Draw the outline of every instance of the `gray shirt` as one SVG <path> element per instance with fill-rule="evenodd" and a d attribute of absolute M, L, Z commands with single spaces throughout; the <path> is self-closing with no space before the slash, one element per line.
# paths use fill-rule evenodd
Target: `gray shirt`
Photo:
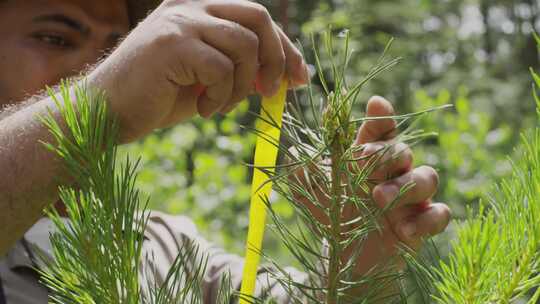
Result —
<path fill-rule="evenodd" d="M 140 268 L 151 269 L 154 276 L 151 280 L 163 281 L 175 259 L 187 242 L 196 244 L 200 248 L 200 252 L 208 257 L 208 265 L 203 281 L 203 303 L 208 304 L 215 303 L 218 289 L 223 274 L 229 271 L 233 287 L 239 290 L 243 266 L 243 259 L 239 256 L 228 253 L 210 243 L 200 236 L 193 222 L 185 216 L 174 216 L 152 211 L 145 234 L 145 241 L 143 245 L 143 256 L 153 256 L 153 261 L 142 259 Z M 31 304 L 48 303 L 48 293 L 46 288 L 39 282 L 39 278 L 34 268 L 43 266 L 33 250 L 39 250 L 50 257 L 52 252 L 48 234 L 56 229 L 49 219 L 43 218 L 34 225 L 15 245 L 4 258 L 0 259 L 0 278 L 3 288 L 4 298 L 7 304 Z M 259 272 L 257 286 L 256 295 L 268 294 L 279 303 L 289 303 L 289 296 L 273 276 L 263 267 Z M 292 268 L 286 268 L 292 278 L 301 281 L 305 280 L 306 275 Z M 150 280 L 143 275 L 141 280 Z"/>

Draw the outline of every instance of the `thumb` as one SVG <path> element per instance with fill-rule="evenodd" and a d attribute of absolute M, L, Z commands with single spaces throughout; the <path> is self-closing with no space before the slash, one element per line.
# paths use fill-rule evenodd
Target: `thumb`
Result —
<path fill-rule="evenodd" d="M 355 144 L 363 144 L 378 141 L 392 139 L 396 134 L 396 124 L 395 119 L 389 118 L 387 119 L 368 120 L 363 123 L 358 132 Z M 372 96 L 368 102 L 366 112 L 366 117 L 377 117 L 392 116 L 395 114 L 391 103 L 382 97 L 378 96 Z"/>

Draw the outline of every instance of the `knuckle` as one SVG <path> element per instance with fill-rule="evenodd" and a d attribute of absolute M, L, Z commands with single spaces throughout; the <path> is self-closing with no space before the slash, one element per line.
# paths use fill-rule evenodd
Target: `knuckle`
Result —
<path fill-rule="evenodd" d="M 152 41 L 152 44 L 156 46 L 157 48 L 161 48 L 165 49 L 178 44 L 182 39 L 180 34 L 176 31 L 171 29 L 163 29 L 162 32 L 157 35 L 155 35 Z"/>
<path fill-rule="evenodd" d="M 219 21 L 221 22 L 215 22 L 214 26 L 217 31 L 218 32 L 222 35 L 228 36 L 226 37 L 228 38 L 235 38 L 237 33 L 237 28 L 234 23 L 230 23 L 224 20 Z"/>
<path fill-rule="evenodd" d="M 223 59 L 221 60 L 216 60 L 217 64 L 216 65 L 221 73 L 219 74 L 222 75 L 224 77 L 226 77 L 231 74 L 234 70 L 234 64 L 229 60 Z"/>
<path fill-rule="evenodd" d="M 251 55 L 256 56 L 259 48 L 259 39 L 257 35 L 251 31 L 244 28 L 238 24 L 233 24 L 228 31 L 229 37 L 232 41 L 236 41 L 237 45 L 237 48 L 248 54 L 253 54 Z"/>
<path fill-rule="evenodd" d="M 258 36 L 250 31 L 246 31 L 246 45 L 248 49 L 256 51 L 259 49 L 260 42 Z"/>
<path fill-rule="evenodd" d="M 396 156 L 400 162 L 407 163 L 411 163 L 413 160 L 413 155 L 412 151 L 408 145 L 404 143 L 397 143 L 395 147 L 395 152 Z"/>
<path fill-rule="evenodd" d="M 361 154 L 362 157 L 370 157 L 374 156 L 379 153 L 384 149 L 384 146 L 382 144 L 378 143 L 368 143 L 366 144 L 365 144 Z"/>
<path fill-rule="evenodd" d="M 198 22 L 191 17 L 181 14 L 171 12 L 167 12 L 162 15 L 160 20 L 154 23 L 152 30 L 157 32 L 156 35 L 152 35 L 165 42 L 174 43 L 183 38 L 189 36 L 185 34 L 190 32 L 195 24 Z"/>
<path fill-rule="evenodd" d="M 258 53 L 259 45 L 259 40 L 256 34 L 244 28 L 239 24 L 232 22 L 224 22 L 216 24 L 216 28 L 218 32 L 224 36 L 226 40 L 235 42 L 235 48 L 238 53 L 240 53 L 235 56 L 247 56 L 256 58 Z M 239 60 L 241 58 L 234 58 Z"/>
<path fill-rule="evenodd" d="M 292 49 L 287 56 L 287 60 L 288 62 L 289 68 L 296 69 L 300 68 L 302 66 L 303 62 L 303 57 L 298 50 L 294 49 Z"/>
<path fill-rule="evenodd" d="M 381 120 L 367 120 L 363 127 L 367 135 L 374 140 L 383 140 L 390 137 L 391 133 L 394 128 L 394 122 L 390 119 L 383 119 Z M 369 108 L 367 112 L 373 114 Z M 381 116 L 383 115 L 376 114 L 375 116 Z M 372 106 L 371 103 L 368 107 Z"/>
<path fill-rule="evenodd" d="M 175 24 L 173 20 L 170 20 L 170 22 L 165 22 L 157 27 L 150 29 L 156 34 L 149 36 L 152 37 L 149 43 L 158 49 L 166 50 L 172 48 L 184 48 L 190 46 L 194 43 L 194 39 L 191 34 L 191 30 L 185 29 L 181 29 Z M 174 18 L 183 18 L 181 17 L 168 17 L 169 19 Z"/>
<path fill-rule="evenodd" d="M 401 155 L 406 153 L 410 151 L 409 147 L 406 143 L 400 142 L 398 142 L 394 144 L 392 149 L 394 154 Z"/>
<path fill-rule="evenodd" d="M 271 24 L 272 21 L 271 16 L 267 9 L 262 5 L 258 3 L 252 3 L 252 8 L 254 16 L 256 20 L 263 24 Z"/>
<path fill-rule="evenodd" d="M 216 56 L 206 55 L 203 61 L 206 66 L 210 66 L 214 68 L 215 81 L 224 79 L 230 75 L 234 69 L 234 67 L 233 63 L 229 60 L 228 60 L 221 58 L 217 58 Z"/>

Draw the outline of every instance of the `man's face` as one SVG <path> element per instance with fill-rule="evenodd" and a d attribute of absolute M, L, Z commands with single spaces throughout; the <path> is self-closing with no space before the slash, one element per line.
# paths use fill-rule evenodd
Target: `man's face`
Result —
<path fill-rule="evenodd" d="M 119 38 L 129 31 L 129 22 L 126 1 L 121 0 L 0 0 L 0 106 L 20 101 L 41 90 L 47 85 L 54 85 L 64 78 L 76 75 L 90 64 L 94 63 L 108 51 L 117 44 Z"/>

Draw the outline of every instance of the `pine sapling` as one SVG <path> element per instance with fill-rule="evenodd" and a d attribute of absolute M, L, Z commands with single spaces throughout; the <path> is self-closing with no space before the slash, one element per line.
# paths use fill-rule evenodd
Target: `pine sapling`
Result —
<path fill-rule="evenodd" d="M 151 279 L 153 270 L 140 265 L 152 265 L 153 256 L 141 256 L 144 243 L 144 234 L 148 221 L 147 200 L 142 200 L 140 192 L 135 188 L 137 161 L 133 162 L 128 157 L 122 161 L 117 160 L 117 143 L 118 128 L 114 118 L 108 113 L 105 95 L 88 88 L 83 84 L 63 82 L 58 94 L 49 89 L 49 94 L 54 100 L 61 115 L 61 124 L 50 114 L 42 119 L 50 130 L 55 142 L 45 144 L 62 162 L 77 187 L 64 186 L 59 189 L 60 198 L 66 207 L 69 221 L 63 218 L 52 208 L 47 213 L 57 229 L 50 237 L 54 255 L 51 260 L 41 255 L 47 267 L 41 270 L 42 280 L 50 290 L 50 301 L 54 303 L 101 304 L 105 303 L 118 304 L 203 303 L 201 284 L 206 268 L 206 255 L 194 244 L 185 244 L 172 265 L 163 284 L 150 280 L 141 280 L 142 276 Z M 230 303 L 232 295 L 228 279 L 225 275 L 219 293 L 218 303 Z"/>
<path fill-rule="evenodd" d="M 332 76 L 333 89 L 325 78 L 318 50 L 314 50 L 321 84 L 324 91 L 323 103 L 317 103 L 312 87 L 308 87 L 308 104 L 298 102 L 298 98 L 287 106 L 282 134 L 283 143 L 275 143 L 288 161 L 277 168 L 276 173 L 272 175 L 275 190 L 293 206 L 297 216 L 296 227 L 284 221 L 273 209 L 267 199 L 267 205 L 273 218 L 273 229 L 307 275 L 303 281 L 291 279 L 286 269 L 268 257 L 276 270 L 274 276 L 290 294 L 292 303 L 389 303 L 393 301 L 405 301 L 412 291 L 404 289 L 403 282 L 407 272 L 397 269 L 398 258 L 372 267 L 365 273 L 358 274 L 356 270 L 362 262 L 359 258 L 368 235 L 381 230 L 380 220 L 413 185 L 409 184 L 402 188 L 393 203 L 383 209 L 377 208 L 370 193 L 373 182 L 370 177 L 377 168 L 384 165 L 383 156 L 392 150 L 394 144 L 389 144 L 374 153 L 363 155 L 365 145 L 353 145 L 359 124 L 370 119 L 389 119 L 381 117 L 354 119 L 353 112 L 360 92 L 366 82 L 397 63 L 398 59 L 386 60 L 384 53 L 375 67 L 357 84 L 349 86 L 346 79 L 346 67 L 351 55 L 348 31 L 337 37 L 344 42 L 339 51 L 334 46 L 334 38 L 329 31 L 323 38 Z M 437 109 L 429 109 L 423 112 L 389 117 L 398 121 L 398 125 L 406 127 L 396 140 L 413 144 L 425 137 L 435 134 L 413 129 L 413 121 L 423 114 Z M 411 260 L 416 256 L 408 253 L 404 258 Z M 389 161 L 399 156 L 399 150 Z"/>
<path fill-rule="evenodd" d="M 536 126 L 521 135 L 521 145 L 518 150 L 520 158 L 512 163 L 512 175 L 496 184 L 490 194 L 488 202 L 481 202 L 478 211 L 469 210 L 468 219 L 462 223 L 452 244 L 453 249 L 448 260 L 442 261 L 424 274 L 434 283 L 433 299 L 438 303 L 454 303 L 461 304 L 484 303 L 537 303 L 540 299 L 540 224 L 538 217 L 540 213 L 540 127 L 540 99 L 535 91 L 540 85 L 540 77 L 535 72 L 531 71 L 535 83 L 534 96 L 537 108 L 537 119 Z"/>

